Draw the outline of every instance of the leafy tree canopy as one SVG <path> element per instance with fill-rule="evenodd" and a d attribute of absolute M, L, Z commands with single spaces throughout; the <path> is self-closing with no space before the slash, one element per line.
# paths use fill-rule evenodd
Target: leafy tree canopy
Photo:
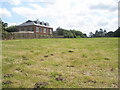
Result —
<path fill-rule="evenodd" d="M 75 30 L 68 30 L 58 27 L 54 33 L 58 35 L 63 35 L 65 39 L 66 38 L 72 38 L 83 37 L 81 38 L 87 37 L 87 35 L 82 33 L 81 31 Z"/>

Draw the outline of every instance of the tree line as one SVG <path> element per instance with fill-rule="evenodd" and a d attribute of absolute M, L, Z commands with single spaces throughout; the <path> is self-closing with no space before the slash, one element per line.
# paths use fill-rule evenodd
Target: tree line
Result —
<path fill-rule="evenodd" d="M 60 35 L 64 37 L 65 38 L 84 38 L 88 36 L 80 31 L 76 30 L 69 30 L 58 27 L 56 30 L 55 32 L 54 30 L 54 35 L 58 35 L 59 36 Z"/>
<path fill-rule="evenodd" d="M 90 37 L 120 37 L 120 27 L 115 31 L 111 31 L 107 32 L 107 31 L 100 28 L 100 30 L 96 30 L 95 33 L 91 32 L 89 34 Z"/>

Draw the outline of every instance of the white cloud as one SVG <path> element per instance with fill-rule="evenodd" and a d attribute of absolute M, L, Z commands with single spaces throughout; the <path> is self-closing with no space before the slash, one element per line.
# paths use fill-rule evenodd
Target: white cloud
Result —
<path fill-rule="evenodd" d="M 11 17 L 11 13 L 5 8 L 0 8 L 0 17 L 4 18 L 7 17 Z"/>
<path fill-rule="evenodd" d="M 7 2 L 11 4 L 12 5 L 19 5 L 20 4 L 22 0 L 3 0 L 0 2 Z"/>
<path fill-rule="evenodd" d="M 97 29 L 101 28 L 111 30 L 116 30 L 117 26 L 116 22 L 118 17 L 117 18 L 118 13 L 116 9 L 117 7 L 117 0 L 104 0 L 104 2 L 100 0 L 64 0 L 38 0 L 34 2 L 47 2 L 45 3 L 40 4 L 34 3 L 29 3 L 35 1 L 31 0 L 30 1 L 26 7 L 16 7 L 12 8 L 13 11 L 22 16 L 26 17 L 26 19 L 37 19 L 37 18 L 41 20 L 47 21 L 48 20 L 51 26 L 52 25 L 56 30 L 56 27 L 60 26 L 67 29 L 75 29 L 80 30 L 83 32 L 88 34 L 89 32 L 93 31 L 93 32 Z M 44 5 L 45 7 L 41 6 Z"/>
<path fill-rule="evenodd" d="M 18 0 L 7 0 L 13 5 L 19 5 L 21 2 Z"/>
<path fill-rule="evenodd" d="M 12 5 L 18 5 L 24 2 L 35 2 L 48 3 L 55 3 L 53 2 L 57 0 L 4 0 L 0 1 L 1 2 L 7 2 L 11 4 Z"/>
<path fill-rule="evenodd" d="M 11 23 L 7 22 L 9 23 L 8 26 L 17 25 L 19 24 L 15 23 Z"/>

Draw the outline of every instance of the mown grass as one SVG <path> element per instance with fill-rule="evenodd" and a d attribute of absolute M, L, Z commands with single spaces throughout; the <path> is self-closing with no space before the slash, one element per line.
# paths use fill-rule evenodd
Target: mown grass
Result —
<path fill-rule="evenodd" d="M 3 83 L 3 88 L 34 88 L 35 83 L 40 82 L 46 82 L 49 84 L 44 87 L 47 88 L 98 88 L 102 87 L 105 88 L 109 88 L 118 87 L 118 38 L 83 38 L 79 39 L 35 39 L 7 40 L 3 41 L 2 54 L 2 60 L 3 82 L 10 81 L 13 83 Z M 63 80 L 59 81 L 55 79 L 59 76 L 61 76 Z M 5 77 L 3 76 L 7 74 L 11 74 L 14 76 L 10 77 Z"/>

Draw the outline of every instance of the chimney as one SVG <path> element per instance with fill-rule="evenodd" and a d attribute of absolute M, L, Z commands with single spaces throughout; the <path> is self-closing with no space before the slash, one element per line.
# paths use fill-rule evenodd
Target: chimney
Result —
<path fill-rule="evenodd" d="M 37 24 L 39 24 L 39 19 L 36 20 Z"/>

